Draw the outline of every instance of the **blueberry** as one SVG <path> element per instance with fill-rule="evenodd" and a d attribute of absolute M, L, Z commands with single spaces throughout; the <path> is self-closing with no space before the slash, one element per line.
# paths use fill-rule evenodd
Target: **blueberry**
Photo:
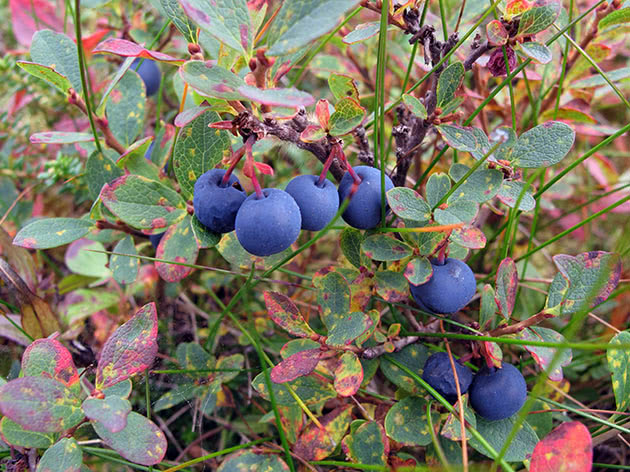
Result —
<path fill-rule="evenodd" d="M 476 291 L 476 284 L 473 272 L 465 262 L 447 257 L 444 264 L 440 265 L 435 261 L 431 261 L 433 273 L 428 282 L 417 286 L 410 284 L 410 290 L 413 297 L 421 307 L 425 307 L 433 313 L 450 314 L 457 312 L 469 303 Z"/>
<path fill-rule="evenodd" d="M 154 61 L 147 59 L 136 58 L 132 63 L 130 67 L 131 70 L 135 70 L 139 75 L 145 84 L 147 96 L 151 96 L 158 92 L 161 80 L 161 71 Z M 142 62 L 138 67 L 141 60 Z"/>
<path fill-rule="evenodd" d="M 438 352 L 431 355 L 427 360 L 424 366 L 422 378 L 448 401 L 453 404 L 457 399 L 457 391 L 450 361 L 447 353 L 443 352 Z M 466 393 L 473 379 L 473 375 L 470 369 L 455 360 L 455 367 L 458 377 L 460 389 L 462 395 Z"/>
<path fill-rule="evenodd" d="M 272 188 L 262 190 L 264 198 L 257 198 L 256 194 L 250 195 L 243 203 L 237 213 L 235 223 L 236 235 L 242 247 L 248 252 L 254 255 L 263 257 L 281 252 L 289 247 L 299 236 L 301 225 L 301 219 L 300 210 L 293 197 L 284 191 Z"/>
<path fill-rule="evenodd" d="M 381 174 L 380 170 L 373 167 L 365 166 L 358 166 L 353 169 L 362 180 L 356 192 L 352 197 L 342 216 L 345 221 L 351 226 L 358 229 L 371 229 L 376 227 L 381 221 Z M 354 181 L 349 172 L 346 172 L 339 185 L 339 198 L 341 203 L 348 196 L 352 187 Z M 389 177 L 385 175 L 385 191 L 390 190 L 394 185 Z"/>
<path fill-rule="evenodd" d="M 470 403 L 472 407 L 480 416 L 493 421 L 507 418 L 515 414 L 524 404 L 527 394 L 527 385 L 520 371 L 513 365 L 503 362 L 500 369 L 495 367 L 489 368 L 485 366 L 476 374 L 469 390 Z"/>
<path fill-rule="evenodd" d="M 245 192 L 240 189 L 240 183 L 237 177 L 232 174 L 226 185 L 221 184 L 226 171 L 222 169 L 212 169 L 201 176 L 195 183 L 193 200 L 194 212 L 200 222 L 210 230 L 219 233 L 227 233 L 233 231 L 237 212 L 247 196 Z M 238 183 L 238 188 L 234 186 Z"/>
<path fill-rule="evenodd" d="M 151 243 L 155 250 L 158 246 L 165 233 L 166 232 L 161 232 L 163 233 L 149 235 L 149 238 Z"/>
<path fill-rule="evenodd" d="M 300 210 L 302 221 L 302 229 L 313 231 L 318 231 L 322 229 L 330 222 L 337 212 L 339 207 L 339 196 L 336 188 L 330 180 L 325 179 L 321 185 L 317 184 L 319 177 L 314 175 L 300 175 L 291 180 L 287 186 L 285 191 L 294 198 Z"/>
<path fill-rule="evenodd" d="M 154 141 L 152 141 L 146 151 L 144 156 L 147 160 L 151 161 L 152 159 L 152 154 L 154 146 Z"/>

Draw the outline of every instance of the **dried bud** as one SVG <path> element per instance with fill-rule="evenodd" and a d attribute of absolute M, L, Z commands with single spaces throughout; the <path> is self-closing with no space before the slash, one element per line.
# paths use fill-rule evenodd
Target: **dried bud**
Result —
<path fill-rule="evenodd" d="M 198 44 L 190 43 L 188 45 L 188 51 L 190 55 L 194 55 L 200 53 L 201 51 L 201 49 L 199 45 Z"/>
<path fill-rule="evenodd" d="M 496 77 L 502 76 L 506 76 L 507 74 L 505 65 L 503 48 L 496 48 L 491 55 L 489 60 L 487 66 L 492 75 Z M 514 50 L 510 47 L 506 45 L 506 54 L 508 58 L 508 63 L 510 71 L 512 71 L 516 68 L 517 64 L 516 56 Z"/>

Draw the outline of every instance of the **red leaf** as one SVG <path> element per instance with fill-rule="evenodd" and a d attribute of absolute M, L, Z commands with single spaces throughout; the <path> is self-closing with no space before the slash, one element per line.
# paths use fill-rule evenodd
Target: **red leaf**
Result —
<path fill-rule="evenodd" d="M 282 383 L 291 381 L 302 376 L 309 375 L 316 367 L 322 354 L 321 349 L 310 349 L 303 351 L 297 352 L 281 362 L 271 370 L 271 380 L 275 383 Z"/>
<path fill-rule="evenodd" d="M 319 123 L 322 128 L 327 130 L 329 125 L 330 114 L 329 107 L 329 102 L 324 99 L 317 101 L 316 108 L 316 115 Z"/>
<path fill-rule="evenodd" d="M 47 0 L 10 0 L 10 5 L 12 20 L 13 32 L 18 42 L 22 45 L 27 46 L 31 46 L 32 37 L 35 32 L 44 28 L 59 32 L 63 31 L 63 20 L 56 15 L 57 8 Z"/>
<path fill-rule="evenodd" d="M 101 353 L 96 374 L 96 388 L 101 390 L 116 384 L 150 367 L 157 353 L 157 315 L 155 303 L 150 303 L 139 309 L 131 319 L 118 328 L 106 342 Z"/>
<path fill-rule="evenodd" d="M 155 60 L 156 61 L 169 63 L 177 65 L 186 61 L 183 59 L 178 59 L 169 55 L 156 51 L 152 51 L 130 41 L 114 38 L 110 38 L 98 44 L 94 49 L 92 53 L 108 53 L 125 57 L 138 57 Z"/>
<path fill-rule="evenodd" d="M 561 424 L 536 445 L 531 458 L 530 472 L 591 472 L 593 460 L 592 440 L 588 429 L 579 422 L 575 421 Z"/>
<path fill-rule="evenodd" d="M 518 283 L 518 275 L 515 262 L 510 258 L 506 258 L 500 263 L 496 277 L 496 292 L 495 299 L 502 314 L 506 319 L 510 317 L 514 308 Z"/>
<path fill-rule="evenodd" d="M 274 175 L 274 171 L 272 167 L 267 164 L 259 162 L 254 162 L 254 165 L 259 172 L 266 175 L 270 175 L 272 176 Z"/>
<path fill-rule="evenodd" d="M 79 382 L 79 378 L 77 369 L 73 361 L 71 353 L 56 339 L 45 338 L 47 339 L 38 339 L 28 346 L 23 355 L 21 364 L 23 375 L 28 376 L 42 376 L 43 373 L 48 374 L 54 379 L 62 383 L 68 387 L 72 387 Z"/>
<path fill-rule="evenodd" d="M 111 31 L 108 29 L 102 29 L 86 37 L 82 37 L 83 48 L 85 53 L 89 55 L 100 41 L 101 41 L 103 37 L 107 35 Z"/>

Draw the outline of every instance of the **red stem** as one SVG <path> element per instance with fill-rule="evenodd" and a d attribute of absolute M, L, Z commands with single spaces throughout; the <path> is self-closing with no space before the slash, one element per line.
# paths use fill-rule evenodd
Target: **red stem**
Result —
<path fill-rule="evenodd" d="M 330 167 L 334 161 L 335 157 L 339 157 L 339 145 L 333 145 L 330 152 L 328 157 L 324 164 L 324 166 L 316 185 L 322 186 Z"/>
<path fill-rule="evenodd" d="M 251 166 L 251 174 L 250 178 L 254 188 L 257 200 L 265 198 L 256 174 L 256 168 L 254 164 L 253 149 L 253 145 L 256 140 L 255 134 L 246 139 L 245 146 L 247 157 L 248 162 Z"/>
<path fill-rule="evenodd" d="M 245 153 L 246 148 L 243 146 L 233 153 L 233 154 L 230 166 L 224 175 L 222 179 L 221 184 L 223 187 L 227 186 L 231 175 L 233 171 Z"/>

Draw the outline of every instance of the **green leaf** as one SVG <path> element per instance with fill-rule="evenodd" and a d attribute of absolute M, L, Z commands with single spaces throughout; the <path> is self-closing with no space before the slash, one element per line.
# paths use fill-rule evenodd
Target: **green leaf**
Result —
<path fill-rule="evenodd" d="M 264 291 L 265 304 L 270 318 L 279 326 L 295 336 L 309 338 L 315 334 L 305 320 L 297 307 L 290 298 L 277 292 Z"/>
<path fill-rule="evenodd" d="M 112 396 L 129 399 L 132 391 L 133 385 L 130 379 L 127 379 L 123 381 L 102 390 L 106 398 Z"/>
<path fill-rule="evenodd" d="M 62 33 L 58 33 L 45 29 L 36 32 L 33 36 L 30 50 L 31 60 L 35 63 L 50 67 L 61 75 L 67 78 L 76 92 L 80 94 L 82 91 L 81 78 L 76 45 L 72 39 Z"/>
<path fill-rule="evenodd" d="M 428 115 L 426 109 L 424 105 L 420 100 L 413 96 L 409 94 L 403 94 L 402 98 L 403 102 L 407 107 L 411 113 L 418 117 L 423 119 L 427 119 Z"/>
<path fill-rule="evenodd" d="M 322 345 L 318 342 L 310 339 L 304 338 L 298 339 L 293 339 L 284 344 L 280 351 L 280 354 L 283 359 L 285 359 L 294 354 L 298 352 L 306 350 L 319 348 Z"/>
<path fill-rule="evenodd" d="M 408 284 L 406 278 L 402 273 L 389 270 L 380 270 L 375 273 L 376 291 L 378 295 L 387 301 L 392 303 L 406 301 L 409 295 L 408 290 Z"/>
<path fill-rule="evenodd" d="M 417 286 L 425 283 L 429 281 L 433 273 L 433 267 L 428 259 L 424 257 L 416 257 L 408 263 L 404 271 L 404 276 L 409 283 Z"/>
<path fill-rule="evenodd" d="M 92 422 L 93 428 L 103 441 L 107 445 L 116 451 L 124 458 L 135 463 L 148 466 L 155 465 L 162 461 L 166 452 L 167 446 L 167 442 L 163 432 L 151 421 L 145 417 L 135 412 L 130 412 L 127 418 L 127 426 L 121 431 L 113 433 L 106 429 L 103 424 L 97 421 Z"/>
<path fill-rule="evenodd" d="M 488 137 L 482 129 L 471 127 L 463 127 L 455 125 L 444 124 L 436 127 L 440 134 L 449 146 L 457 150 L 471 153 L 475 158 L 480 159 L 488 151 L 489 147 Z"/>
<path fill-rule="evenodd" d="M 135 282 L 138 274 L 139 266 L 139 259 L 134 257 L 129 257 L 116 255 L 112 255 L 110 259 L 110 267 L 112 271 L 114 279 L 121 284 L 129 284 Z M 131 235 L 127 235 L 126 237 L 119 241 L 112 252 L 123 254 L 127 254 L 131 256 L 136 256 L 137 252 Z"/>
<path fill-rule="evenodd" d="M 346 351 L 341 356 L 334 372 L 334 386 L 335 390 L 340 396 L 345 397 L 351 396 L 357 393 L 362 383 L 364 375 L 362 365 L 359 359 L 355 353 L 351 351 Z"/>
<path fill-rule="evenodd" d="M 580 123 L 585 123 L 596 124 L 597 122 L 593 117 L 579 110 L 573 108 L 567 107 L 561 107 L 556 110 L 551 108 L 540 115 L 539 119 L 544 120 L 555 118 Z"/>
<path fill-rule="evenodd" d="M 40 448 L 44 449 L 50 447 L 54 441 L 54 435 L 40 432 L 26 430 L 19 424 L 13 421 L 7 417 L 3 417 L 0 423 L 0 430 L 3 440 L 7 443 L 15 447 L 36 448 Z"/>
<path fill-rule="evenodd" d="M 64 261 L 68 269 L 76 274 L 92 277 L 102 278 L 111 276 L 111 271 L 107 268 L 108 259 L 108 255 L 104 253 L 105 249 L 102 243 L 83 238 L 71 243 L 66 251 Z M 103 251 L 101 252 L 90 252 L 92 251 Z"/>
<path fill-rule="evenodd" d="M 465 198 L 464 198 L 453 201 L 449 200 L 447 207 L 443 209 L 439 208 L 434 211 L 435 221 L 442 225 L 461 223 L 471 223 L 474 218 L 476 217 L 479 207 L 477 203 Z"/>
<path fill-rule="evenodd" d="M 200 222 L 194 214 L 191 219 L 191 226 L 192 230 L 197 242 L 199 249 L 205 249 L 210 248 L 216 246 L 220 242 L 222 235 L 211 231 Z"/>
<path fill-rule="evenodd" d="M 426 446 L 432 442 L 431 435 L 429 429 L 427 415 L 427 402 L 424 398 L 415 396 L 409 396 L 396 403 L 389 409 L 384 422 L 386 432 L 389 437 L 399 443 L 405 446 Z M 431 411 L 434 426 L 439 423 L 439 416 L 435 411 Z"/>
<path fill-rule="evenodd" d="M 232 265 L 238 267 L 246 269 L 250 269 L 253 263 L 259 268 L 269 268 L 283 259 L 292 252 L 290 248 L 280 253 L 266 257 L 257 257 L 246 252 L 239 243 L 234 232 L 223 235 L 216 247 L 219 251 L 222 257 Z"/>
<path fill-rule="evenodd" d="M 389 357 L 404 365 L 413 372 L 417 373 L 417 375 L 421 375 L 423 371 L 424 365 L 428 356 L 427 347 L 422 344 L 411 344 L 399 351 L 388 355 L 382 358 L 380 368 L 383 373 L 392 383 L 406 391 L 411 393 L 424 392 L 418 385 L 413 378 L 409 377 L 408 374 L 388 360 Z"/>
<path fill-rule="evenodd" d="M 379 261 L 396 261 L 412 255 L 413 251 L 407 244 L 392 237 L 382 234 L 376 234 L 366 238 L 363 242 L 362 248 L 368 258 Z"/>
<path fill-rule="evenodd" d="M 246 85 L 242 79 L 230 71 L 217 65 L 210 64 L 202 61 L 187 61 L 180 69 L 180 74 L 183 80 L 200 93 L 207 96 L 232 100 L 240 100 L 246 98 L 237 90 L 241 87 Z"/>
<path fill-rule="evenodd" d="M 239 451 L 227 457 L 217 470 L 217 472 L 233 472 L 254 471 L 277 472 L 288 472 L 289 469 L 285 462 L 276 455 L 266 454 L 259 454 L 247 450 L 243 451 Z"/>
<path fill-rule="evenodd" d="M 76 240 L 88 234 L 94 227 L 94 221 L 72 218 L 48 218 L 36 220 L 21 229 L 16 235 L 12 244 L 31 249 L 46 249 L 64 245 Z"/>
<path fill-rule="evenodd" d="M 250 21 L 250 17 L 246 0 L 226 0 L 218 2 L 213 0 L 180 0 L 180 3 L 188 17 L 198 25 L 202 30 L 211 35 L 224 44 L 249 56 L 252 48 L 253 33 Z"/>
<path fill-rule="evenodd" d="M 43 376 L 47 376 L 62 383 L 76 394 L 80 394 L 79 375 L 71 354 L 60 342 L 55 339 L 46 338 L 39 339 L 30 344 L 24 352 L 21 363 L 22 375 L 36 377 Z"/>
<path fill-rule="evenodd" d="M 519 197 L 526 183 L 521 181 L 512 181 L 504 180 L 497 196 L 500 201 L 511 208 L 514 208 Z M 524 211 L 530 211 L 534 209 L 536 204 L 532 191 L 532 187 L 530 185 L 520 202 L 519 210 Z"/>
<path fill-rule="evenodd" d="M 361 312 L 352 312 L 354 313 L 339 314 L 333 323 L 329 328 L 326 343 L 327 345 L 337 347 L 343 347 L 348 345 L 357 338 L 366 332 L 372 325 L 372 321 L 369 316 Z"/>
<path fill-rule="evenodd" d="M 380 27 L 380 22 L 370 22 L 368 23 L 364 23 L 357 25 L 353 31 L 343 37 L 342 41 L 346 44 L 355 44 L 366 40 L 375 36 L 379 33 Z"/>
<path fill-rule="evenodd" d="M 574 313 L 584 308 L 588 301 L 590 307 L 596 306 L 606 300 L 619 283 L 621 271 L 621 260 L 619 255 L 602 251 L 592 251 L 574 256 L 561 254 L 554 256 L 553 260 L 563 277 L 568 282 L 569 287 L 563 302 L 562 313 L 567 314 Z"/>
<path fill-rule="evenodd" d="M 398 216 L 406 220 L 411 220 L 417 222 L 429 221 L 431 217 L 431 208 L 417 192 L 410 188 L 402 187 L 396 187 L 386 192 L 387 201 L 392 211 Z"/>
<path fill-rule="evenodd" d="M 426 185 L 426 198 L 428 203 L 431 208 L 435 207 L 442 198 L 447 194 L 451 187 L 451 181 L 448 175 L 440 172 L 432 174 L 429 178 Z"/>
<path fill-rule="evenodd" d="M 527 328 L 519 333 L 518 338 L 527 341 L 540 341 L 556 343 L 567 343 L 566 339 L 559 333 L 551 329 L 536 326 L 536 327 Z M 557 349 L 538 346 L 532 346 L 524 345 L 523 348 L 529 352 L 541 369 L 546 370 L 556 354 Z M 569 365 L 572 359 L 572 353 L 571 349 L 563 349 L 560 358 L 553 371 L 549 372 L 549 380 L 556 382 L 560 382 L 563 378 L 563 374 L 562 367 Z"/>
<path fill-rule="evenodd" d="M 182 34 L 188 43 L 197 43 L 196 28 L 187 17 L 183 9 L 177 0 L 160 0 L 160 3 L 166 15 Z"/>
<path fill-rule="evenodd" d="M 160 168 L 149 159 L 145 157 L 149 148 L 152 143 L 152 138 L 148 137 L 136 142 L 130 146 L 124 154 L 117 160 L 116 165 L 120 168 L 124 169 L 129 173 L 145 177 L 152 180 L 159 181 L 161 177 Z M 159 147 L 159 144 L 155 143 L 154 148 Z"/>
<path fill-rule="evenodd" d="M 630 7 L 626 7 L 611 12 L 599 21 L 598 26 L 599 29 L 602 30 L 608 27 L 630 22 Z"/>
<path fill-rule="evenodd" d="M 112 91 L 106 105 L 106 115 L 110 129 L 119 142 L 126 148 L 132 144 L 143 129 L 145 117 L 146 93 L 146 88 L 143 81 L 136 71 L 129 70 L 122 77 Z"/>
<path fill-rule="evenodd" d="M 443 108 L 447 104 L 455 98 L 455 94 L 462 82 L 464 77 L 465 71 L 464 65 L 460 62 L 454 62 L 444 69 L 439 78 L 437 88 L 437 107 Z"/>
<path fill-rule="evenodd" d="M 561 8 L 560 2 L 553 1 L 541 6 L 535 6 L 523 13 L 519 21 L 518 36 L 532 35 L 547 29 L 557 18 L 560 12 Z"/>
<path fill-rule="evenodd" d="M 89 157 L 86 163 L 87 182 L 91 198 L 96 201 L 103 186 L 108 183 L 123 175 L 124 171 L 116 165 L 114 160 L 119 156 L 112 150 L 105 149 L 103 154 L 95 150 Z"/>
<path fill-rule="evenodd" d="M 70 144 L 82 142 L 90 142 L 95 140 L 93 134 L 86 132 L 79 132 L 50 131 L 46 132 L 42 132 L 31 135 L 29 139 L 32 144 Z"/>
<path fill-rule="evenodd" d="M 464 226 L 464 227 L 453 230 L 450 237 L 450 241 L 464 248 L 471 249 L 481 249 L 485 247 L 486 243 L 486 238 L 483 232 L 478 228 L 474 226 Z"/>
<path fill-rule="evenodd" d="M 219 164 L 223 158 L 223 154 L 230 146 L 230 141 L 227 131 L 207 127 L 208 125 L 221 120 L 216 112 L 206 112 L 181 129 L 173 151 L 173 167 L 175 175 L 185 197 L 190 198 L 194 192 L 194 185 L 199 177 Z"/>
<path fill-rule="evenodd" d="M 477 415 L 477 430 L 480 434 L 496 452 L 501 451 L 512 429 L 516 419 L 516 415 L 506 419 L 494 421 L 489 421 Z M 509 462 L 521 462 L 527 459 L 531 454 L 538 441 L 536 433 L 528 423 L 524 422 L 519 428 L 517 433 L 507 449 L 504 459 Z M 490 458 L 494 457 L 473 437 L 469 443 L 474 449 Z"/>
<path fill-rule="evenodd" d="M 501 21 L 495 19 L 489 22 L 486 26 L 486 30 L 488 42 L 491 46 L 501 46 L 506 44 L 509 38 L 509 34 L 507 30 Z"/>
<path fill-rule="evenodd" d="M 500 190 L 503 179 L 503 174 L 500 170 L 494 169 L 483 169 L 473 172 L 448 200 L 467 199 L 478 203 L 482 203 L 495 197 Z M 456 183 L 471 169 L 469 167 L 459 163 L 455 163 L 448 172 Z"/>
<path fill-rule="evenodd" d="M 156 181 L 151 180 L 144 177 L 133 175 L 124 175 L 105 185 L 101 191 L 100 198 L 108 209 L 119 218 L 135 228 L 144 229 L 156 229 L 168 227 L 181 221 L 187 214 L 185 201 L 177 192 Z"/>
<path fill-rule="evenodd" d="M 454 441 L 461 441 L 461 424 L 459 420 L 459 407 L 456 405 L 456 414 L 449 413 L 440 433 L 442 436 Z M 465 395 L 463 398 L 464 406 L 464 419 L 465 425 L 476 429 L 476 417 L 474 412 L 468 404 L 468 399 Z M 466 439 L 471 439 L 471 434 L 469 430 L 465 430 Z"/>
<path fill-rule="evenodd" d="M 60 314 L 63 321 L 66 325 L 71 325 L 101 310 L 106 309 L 118 303 L 120 299 L 119 295 L 110 291 L 97 290 L 93 289 L 79 289 L 72 292 L 65 299 L 71 302 L 60 308 Z"/>
<path fill-rule="evenodd" d="M 550 49 L 544 44 L 531 41 L 533 42 L 529 42 L 519 43 L 519 48 L 522 53 L 529 58 L 536 62 L 540 64 L 548 64 L 552 59 L 552 53 Z"/>
<path fill-rule="evenodd" d="M 320 311 L 322 320 L 328 330 L 341 318 L 347 315 L 350 311 L 350 289 L 347 281 L 342 275 L 337 272 L 330 272 L 324 276 L 312 279 L 315 287 L 319 289 L 317 296 L 317 301 L 320 306 Z"/>
<path fill-rule="evenodd" d="M 287 386 L 291 386 L 297 395 L 305 404 L 310 405 L 319 403 L 331 398 L 335 398 L 337 394 L 334 390 L 329 382 L 318 377 L 311 375 L 312 376 L 299 377 L 292 381 L 281 384 L 276 384 L 272 383 L 272 387 L 276 403 L 279 405 L 284 405 L 288 406 L 296 404 L 294 397 L 288 391 Z M 251 381 L 254 388 L 264 399 L 269 400 L 269 396 L 263 371 Z"/>
<path fill-rule="evenodd" d="M 489 284 L 485 284 L 482 290 L 481 297 L 481 302 L 479 319 L 479 323 L 482 330 L 487 328 L 491 322 L 495 321 L 494 320 L 497 307 L 495 299 L 495 293 L 493 287 Z"/>
<path fill-rule="evenodd" d="M 77 425 L 84 418 L 79 399 L 66 386 L 55 380 L 45 377 L 22 377 L 13 380 L 0 387 L 0 413 L 19 424 L 26 429 L 46 433 L 59 432 Z"/>
<path fill-rule="evenodd" d="M 184 219 L 177 224 L 169 227 L 159 244 L 156 253 L 156 258 L 166 261 L 171 261 L 180 263 L 195 264 L 199 251 L 196 239 L 191 226 L 191 216 L 185 215 Z M 171 264 L 165 262 L 155 261 L 155 267 L 159 275 L 167 282 L 177 282 L 185 278 L 192 272 L 193 268 L 181 265 Z"/>
<path fill-rule="evenodd" d="M 378 423 L 374 421 L 367 421 L 345 437 L 342 443 L 344 449 L 352 461 L 361 464 L 386 466 L 387 462 L 387 457 L 389 453 L 389 442 L 382 426 Z"/>
<path fill-rule="evenodd" d="M 163 395 L 153 404 L 153 411 L 156 413 L 173 407 L 185 401 L 187 401 L 200 396 L 205 389 L 205 387 L 194 384 L 178 384 L 174 388 Z"/>
<path fill-rule="evenodd" d="M 354 266 L 359 269 L 364 265 L 362 260 L 361 247 L 364 238 L 362 232 L 353 228 L 345 228 L 340 235 L 340 246 L 343 253 L 347 260 Z"/>
<path fill-rule="evenodd" d="M 549 167 L 561 161 L 567 154 L 573 145 L 575 137 L 575 131 L 567 124 L 560 122 L 550 121 L 537 126 L 522 134 L 518 139 L 514 147 L 512 157 L 515 165 L 521 167 L 526 168 Z"/>
<path fill-rule="evenodd" d="M 51 67 L 44 65 L 26 61 L 17 61 L 17 65 L 33 76 L 43 79 L 65 94 L 67 94 L 72 85 L 68 79 Z"/>
<path fill-rule="evenodd" d="M 128 414 L 131 412 L 131 403 L 126 399 L 114 396 L 110 396 L 103 399 L 95 398 L 89 398 L 85 399 L 82 405 L 83 411 L 88 419 L 99 422 L 104 428 L 113 433 L 120 432 L 126 427 Z"/>
<path fill-rule="evenodd" d="M 333 136 L 341 136 L 349 133 L 355 128 L 361 124 L 366 115 L 366 110 L 356 101 L 352 98 L 347 97 L 339 100 L 335 105 L 335 112 L 330 116 L 329 127 L 329 133 Z"/>
<path fill-rule="evenodd" d="M 342 439 L 349 426 L 352 419 L 352 406 L 337 407 L 319 419 L 322 428 L 312 423 L 302 430 L 292 450 L 301 457 L 307 460 L 312 461 L 323 460 L 334 452 L 337 445 Z"/>
<path fill-rule="evenodd" d="M 593 75 L 571 83 L 570 88 L 586 88 L 603 86 L 609 84 L 601 74 L 595 74 Z M 606 74 L 612 82 L 618 82 L 630 78 L 630 66 L 621 68 L 606 72 Z"/>
<path fill-rule="evenodd" d="M 83 461 L 83 456 L 82 451 L 77 442 L 74 438 L 62 438 L 55 444 L 44 452 L 37 466 L 37 472 L 80 472 Z"/>
<path fill-rule="evenodd" d="M 308 93 L 292 88 L 272 88 L 262 89 L 252 86 L 247 85 L 239 87 L 239 91 L 245 99 L 254 102 L 273 106 L 277 106 L 289 108 L 297 108 L 310 106 L 315 103 L 315 99 Z"/>
<path fill-rule="evenodd" d="M 608 367 L 612 375 L 612 385 L 616 402 L 617 410 L 622 412 L 627 410 L 630 406 L 630 351 L 623 349 L 609 349 L 607 352 Z M 611 345 L 618 344 L 626 344 L 630 343 L 630 334 L 627 330 L 617 334 L 610 342 Z"/>
<path fill-rule="evenodd" d="M 108 339 L 102 349 L 97 368 L 95 386 L 99 389 L 107 388 L 131 377 L 136 374 L 144 371 L 151 366 L 157 353 L 157 315 L 155 303 L 149 303 L 138 310 L 131 319 L 119 327 Z"/>
<path fill-rule="evenodd" d="M 359 0 L 300 0 L 291 2 L 284 2 L 279 12 L 271 26 L 268 33 L 268 49 L 267 54 L 271 56 L 278 56 L 290 53 L 310 43 L 333 28 L 345 12 L 357 4 Z"/>
<path fill-rule="evenodd" d="M 516 265 L 512 259 L 508 257 L 500 262 L 496 276 L 496 292 L 495 299 L 500 312 L 507 321 L 508 321 L 514 309 L 519 279 Z"/>
<path fill-rule="evenodd" d="M 244 356 L 239 353 L 220 357 L 216 364 L 216 368 L 218 371 L 211 374 L 209 378 L 218 383 L 227 383 L 237 377 L 240 372 L 243 368 L 244 362 Z M 220 370 L 224 368 L 224 372 Z"/>
<path fill-rule="evenodd" d="M 353 78 L 345 75 L 332 73 L 328 79 L 328 84 L 331 91 L 336 100 L 341 100 L 345 98 L 350 98 L 354 100 L 358 103 L 359 101 L 359 95 L 357 87 Z"/>
<path fill-rule="evenodd" d="M 213 368 L 214 362 L 213 358 L 198 343 L 191 342 L 189 343 L 181 343 L 177 346 L 176 355 L 177 360 L 182 369 L 191 370 L 203 370 Z M 188 375 L 194 378 L 203 377 L 207 376 L 207 374 L 201 373 L 191 373 L 186 375 Z"/>

